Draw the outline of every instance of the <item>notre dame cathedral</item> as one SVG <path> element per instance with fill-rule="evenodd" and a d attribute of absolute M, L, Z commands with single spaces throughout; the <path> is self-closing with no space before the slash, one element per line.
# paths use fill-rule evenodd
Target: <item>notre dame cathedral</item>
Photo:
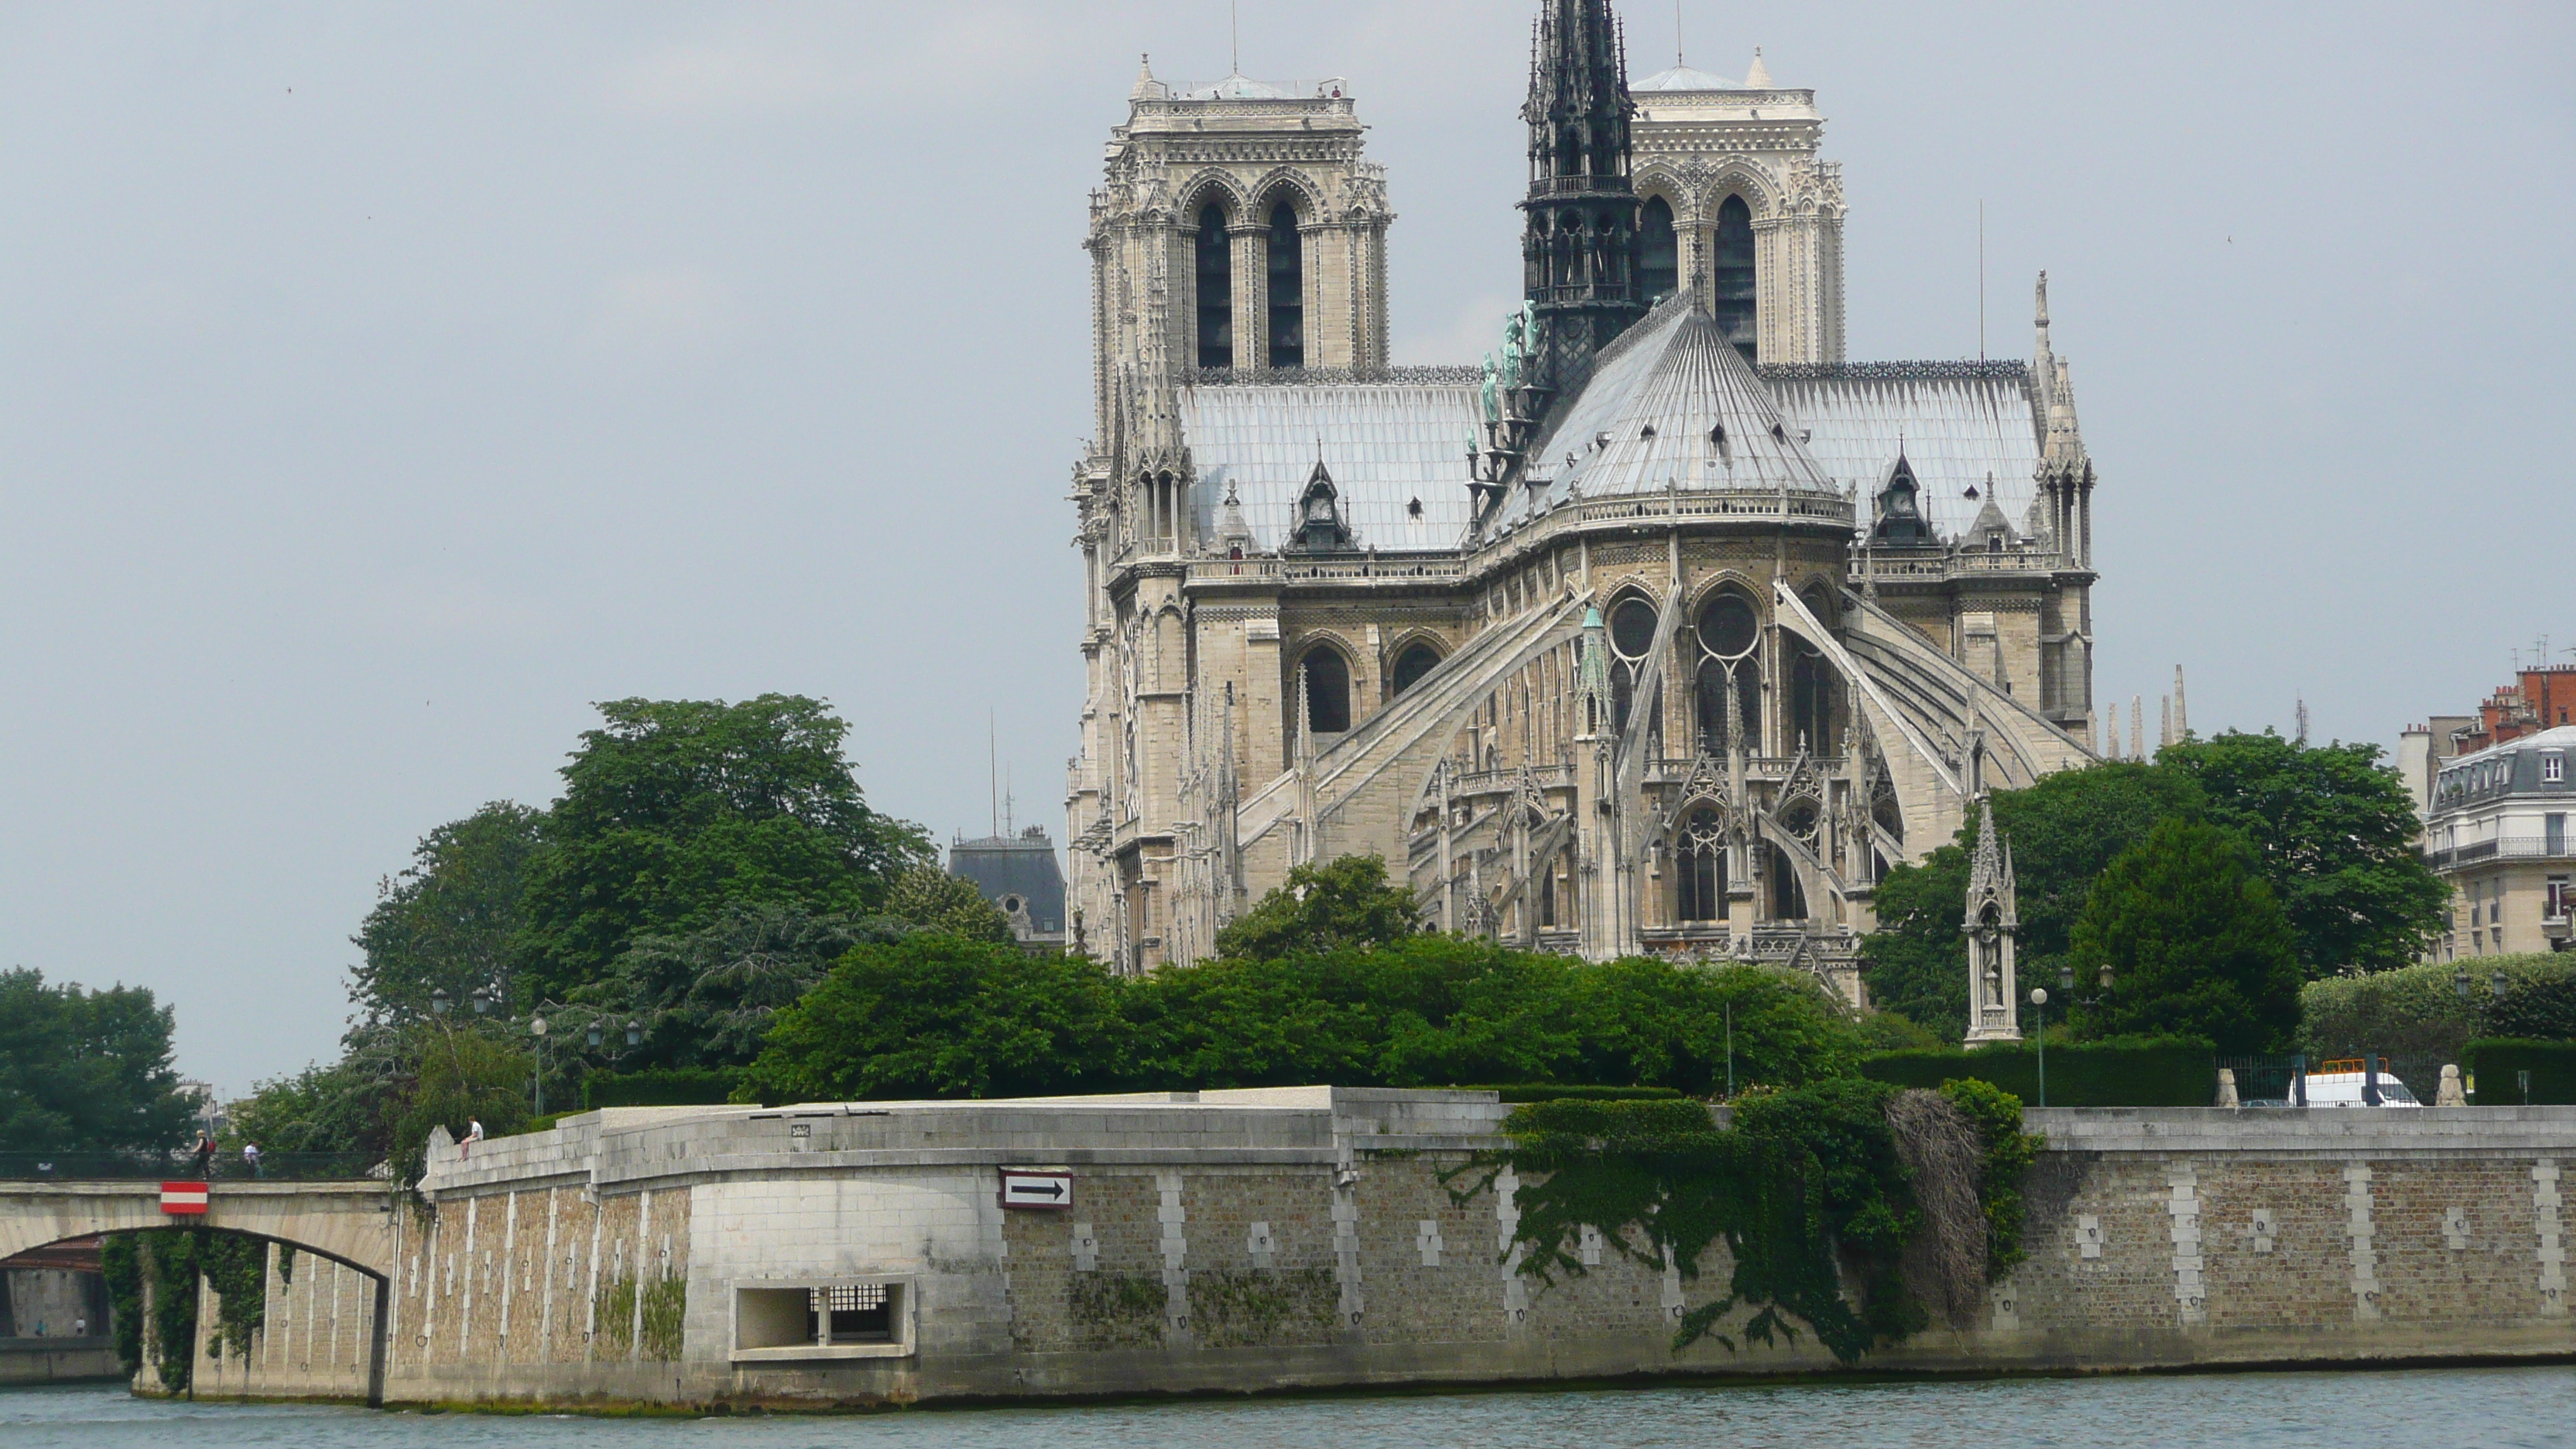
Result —
<path fill-rule="evenodd" d="M 1140 72 L 1090 209 L 1096 436 L 1075 467 L 1088 691 L 1068 798 L 1072 943 L 1133 972 L 1209 955 L 1216 931 L 1303 862 L 1374 852 L 1417 891 L 1429 925 L 1597 959 L 1638 952 L 1798 964 L 1859 1002 L 1858 947 L 1882 873 L 1953 838 L 1986 786 L 2013 787 L 2092 758 L 2092 465 L 2080 438 L 2066 363 L 2051 352 L 2043 277 L 2030 362 L 1849 362 L 1844 355 L 1843 192 L 1812 90 L 1775 85 L 1758 56 L 1742 83 L 1679 66 L 1632 84 L 1608 0 L 1543 0 L 1526 104 L 1528 188 L 1519 200 L 1525 299 L 1479 364 L 1388 365 L 1388 177 L 1365 157 L 1357 103 L 1341 83 L 1170 85 Z"/>

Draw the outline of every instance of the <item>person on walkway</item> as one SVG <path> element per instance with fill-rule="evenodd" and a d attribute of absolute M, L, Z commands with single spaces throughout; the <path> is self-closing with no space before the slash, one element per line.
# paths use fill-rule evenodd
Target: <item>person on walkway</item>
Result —
<path fill-rule="evenodd" d="M 201 1130 L 200 1138 L 193 1155 L 193 1174 L 201 1181 L 210 1175 L 211 1163 L 216 1150 L 216 1145 L 210 1134 Z"/>
<path fill-rule="evenodd" d="M 255 1179 L 263 1176 L 260 1150 L 255 1142 L 246 1142 L 243 1148 L 242 1157 L 248 1174 Z"/>
<path fill-rule="evenodd" d="M 461 1158 L 470 1156 L 470 1149 L 473 1144 L 483 1141 L 485 1136 L 483 1125 L 477 1119 L 469 1119 L 468 1131 L 459 1144 Z"/>

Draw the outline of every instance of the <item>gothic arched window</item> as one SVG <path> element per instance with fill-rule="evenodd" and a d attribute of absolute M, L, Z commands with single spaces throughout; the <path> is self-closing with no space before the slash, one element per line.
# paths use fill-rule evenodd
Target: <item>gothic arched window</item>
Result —
<path fill-rule="evenodd" d="M 1674 843 L 1679 878 L 1676 918 L 1684 923 L 1723 920 L 1727 879 L 1722 823 L 1715 810 L 1704 808 L 1692 812 Z"/>
<path fill-rule="evenodd" d="M 1302 335 L 1302 248 L 1296 213 L 1290 203 L 1283 199 L 1273 206 L 1269 219 L 1267 298 L 1269 326 L 1268 366 L 1278 368 L 1292 368 L 1304 366 Z"/>
<path fill-rule="evenodd" d="M 1756 329 L 1756 252 L 1750 207 L 1740 194 L 1730 194 L 1719 208 L 1712 259 L 1711 312 L 1721 331 L 1751 363 L 1759 362 Z"/>
<path fill-rule="evenodd" d="M 1788 853 L 1773 844 L 1770 850 L 1771 918 L 1780 921 L 1804 920 L 1808 913 L 1804 892 Z"/>
<path fill-rule="evenodd" d="M 1388 691 L 1390 698 L 1401 694 L 1438 664 L 1441 657 L 1437 649 L 1427 642 L 1418 641 L 1409 645 L 1397 655 L 1389 675 Z"/>
<path fill-rule="evenodd" d="M 1320 645 L 1309 650 L 1301 661 L 1307 698 L 1307 728 L 1313 734 L 1340 734 L 1350 729 L 1350 678 L 1348 666 L 1339 652 L 1328 645 Z"/>
<path fill-rule="evenodd" d="M 1232 366 L 1231 318 L 1233 305 L 1231 259 L 1225 212 L 1219 204 L 1211 202 L 1200 212 L 1195 239 L 1195 273 L 1197 289 L 1197 366 L 1204 368 L 1223 368 Z"/>
<path fill-rule="evenodd" d="M 1638 289 L 1643 298 L 1650 302 L 1672 295 L 1679 287 L 1679 254 L 1670 205 L 1663 197 L 1656 197 L 1647 201 L 1641 211 L 1639 224 Z"/>
<path fill-rule="evenodd" d="M 1614 604 L 1607 619 L 1612 655 L 1609 672 L 1612 689 L 1614 731 L 1625 732 L 1639 682 L 1657 633 L 1658 617 L 1655 607 L 1642 597 L 1632 595 Z"/>
<path fill-rule="evenodd" d="M 1838 753 L 1840 715 L 1836 673 L 1821 654 L 1801 641 L 1796 649 L 1791 666 L 1791 731 L 1798 742 L 1812 754 L 1823 756 Z"/>
<path fill-rule="evenodd" d="M 1760 632 L 1759 619 L 1749 598 L 1730 586 L 1713 592 L 1702 604 L 1694 625 L 1704 657 L 1693 690 L 1701 748 L 1712 755 L 1724 752 L 1738 735 L 1747 752 L 1759 750 L 1761 733 L 1760 668 L 1755 654 Z M 1735 699 L 1734 728 L 1731 734 L 1726 709 L 1730 687 Z"/>

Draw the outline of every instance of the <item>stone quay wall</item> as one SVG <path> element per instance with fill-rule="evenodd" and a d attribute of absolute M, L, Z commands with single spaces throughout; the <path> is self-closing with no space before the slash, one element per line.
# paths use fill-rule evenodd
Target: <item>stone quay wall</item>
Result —
<path fill-rule="evenodd" d="M 1487 1093 L 1303 1088 L 1167 1096 L 758 1108 L 609 1109 L 541 1133 L 433 1152 L 422 1209 L 400 1224 L 385 1385 L 388 1402 L 833 1405 L 1354 1386 L 1837 1371 L 1811 1335 L 1768 1347 L 1743 1341 L 1741 1311 L 1687 1351 L 1670 1347 L 1676 1320 L 1724 1293 L 1731 1268 L 1721 1247 L 1695 1266 L 1638 1261 L 1597 1240 L 1574 1245 L 1590 1271 L 1547 1284 L 1517 1270 L 1513 1179 L 1470 1168 L 1508 1111 Z M 2566 1290 L 2564 1171 L 2576 1167 L 2576 1108 L 2051 1111 L 2027 1114 L 2051 1145 L 2027 1181 L 2027 1257 L 1966 1328 L 1937 1327 L 1862 1361 L 1873 1372 L 2122 1371 L 2217 1365 L 2576 1358 Z M 364 1375 L 362 1294 L 335 1295 L 324 1264 L 306 1259 L 289 1288 L 272 1271 L 269 1343 L 221 1371 L 222 1392 L 343 1397 Z M 1067 1172 L 1071 1204 L 1055 1211 L 1001 1206 L 1003 1167 Z"/>

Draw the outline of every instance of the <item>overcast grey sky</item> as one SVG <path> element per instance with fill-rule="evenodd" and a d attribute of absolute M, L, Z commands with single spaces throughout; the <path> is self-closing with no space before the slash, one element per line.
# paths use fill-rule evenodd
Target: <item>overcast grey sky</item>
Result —
<path fill-rule="evenodd" d="M 178 1006 L 181 1067 L 232 1090 L 334 1053 L 354 925 L 422 831 L 497 797 L 543 804 L 594 699 L 811 692 L 841 707 L 871 800 L 946 836 L 986 825 L 985 715 L 994 708 L 1022 817 L 1056 829 L 1080 691 L 1067 469 L 1085 432 L 1084 200 L 1142 51 L 1167 80 L 1226 72 L 1226 3 L 110 5 L 17 3 L 0 14 L 0 961 L 79 981 L 144 983 Z M 2030 276 L 2043 266 L 2098 467 L 2100 689 L 2153 697 L 2185 662 L 2197 727 L 2284 725 L 2303 691 L 2319 734 L 2389 741 L 2407 720 L 2472 704 L 2541 633 L 2576 647 L 2567 350 L 2576 322 L 2576 9 L 2564 4 L 1684 4 L 1689 61 L 1739 77 L 1758 44 L 1778 84 L 1815 87 L 1847 182 L 1850 345 L 1854 358 L 1973 356 L 1978 349 L 1978 202 L 1985 202 L 1989 351 L 2027 355 Z M 1394 195 L 1391 285 L 1399 361 L 1468 361 L 1514 293 L 1528 0 L 1241 0 L 1243 69 L 1259 77 L 1347 77 Z M 1672 6 L 1627 5 L 1633 72 L 1670 63 Z"/>

